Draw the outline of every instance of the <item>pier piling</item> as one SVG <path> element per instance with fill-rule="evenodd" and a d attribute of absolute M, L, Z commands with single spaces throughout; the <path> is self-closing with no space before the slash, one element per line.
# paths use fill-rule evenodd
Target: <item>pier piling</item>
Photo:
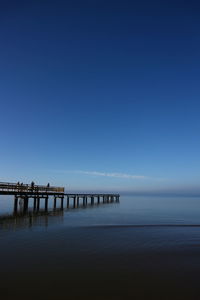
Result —
<path fill-rule="evenodd" d="M 55 187 L 47 185 L 48 186 L 34 185 L 34 186 L 26 184 L 20 185 L 17 183 L 0 183 L 0 195 L 14 195 L 14 203 L 13 212 L 16 213 L 20 207 L 20 212 L 26 212 L 30 209 L 29 206 L 29 198 L 33 199 L 33 211 L 40 211 L 40 199 L 45 199 L 44 207 L 45 211 L 48 211 L 49 197 L 53 197 L 53 207 L 55 211 L 57 207 L 57 198 L 61 199 L 60 200 L 60 207 L 62 211 L 64 204 L 65 196 L 66 198 L 66 205 L 68 209 L 70 206 L 70 201 L 72 201 L 72 208 L 80 207 L 80 199 L 81 197 L 81 202 L 83 206 L 87 206 L 88 202 L 88 198 L 91 206 L 95 204 L 115 202 L 119 202 L 120 194 L 99 194 L 91 193 L 75 194 L 65 193 L 64 188 L 62 187 Z"/>

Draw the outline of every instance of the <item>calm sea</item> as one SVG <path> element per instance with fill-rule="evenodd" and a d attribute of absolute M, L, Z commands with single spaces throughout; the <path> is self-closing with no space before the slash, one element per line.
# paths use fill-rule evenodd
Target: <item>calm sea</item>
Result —
<path fill-rule="evenodd" d="M 200 299 L 200 198 L 178 197 L 152 197 L 120 196 L 120 203 L 98 204 L 75 208 L 66 208 L 66 202 L 63 209 L 53 210 L 53 199 L 49 204 L 49 211 L 45 212 L 43 202 L 39 213 L 32 214 L 32 205 L 30 201 L 30 212 L 13 218 L 13 197 L 0 196 L 0 299 L 132 299 Z"/>

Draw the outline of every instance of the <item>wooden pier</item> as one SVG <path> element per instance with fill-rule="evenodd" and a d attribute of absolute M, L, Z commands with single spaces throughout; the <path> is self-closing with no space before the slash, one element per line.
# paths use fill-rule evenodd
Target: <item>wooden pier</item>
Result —
<path fill-rule="evenodd" d="M 73 208 L 79 207 L 79 205 L 85 206 L 89 204 L 91 205 L 103 203 L 108 203 L 119 202 L 120 194 L 111 194 L 83 193 L 79 194 L 75 193 L 65 193 L 64 187 L 57 187 L 48 185 L 46 186 L 31 184 L 9 183 L 0 183 L 0 195 L 14 195 L 14 212 L 17 213 L 19 205 L 23 206 L 23 210 L 24 212 L 28 211 L 29 201 L 31 199 L 33 199 L 33 211 L 39 211 L 42 198 L 44 202 L 44 207 L 46 211 L 48 210 L 49 196 L 54 198 L 53 206 L 55 210 L 58 206 L 62 210 L 64 206 L 64 202 L 66 202 L 66 207 L 69 208 L 71 203 Z"/>

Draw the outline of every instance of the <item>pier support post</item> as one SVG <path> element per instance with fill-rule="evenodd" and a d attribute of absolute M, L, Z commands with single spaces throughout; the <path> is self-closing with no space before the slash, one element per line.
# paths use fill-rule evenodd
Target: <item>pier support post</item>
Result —
<path fill-rule="evenodd" d="M 48 209 L 48 197 L 46 197 L 45 200 L 45 211 L 49 210 Z"/>
<path fill-rule="evenodd" d="M 40 197 L 38 195 L 37 200 L 37 211 L 39 211 L 40 207 Z"/>
<path fill-rule="evenodd" d="M 67 196 L 67 208 L 69 208 L 69 196 Z"/>
<path fill-rule="evenodd" d="M 54 209 L 56 209 L 56 207 L 57 197 L 54 197 Z"/>
<path fill-rule="evenodd" d="M 62 197 L 61 200 L 61 210 L 63 210 L 63 205 L 64 197 Z"/>
<path fill-rule="evenodd" d="M 73 199 L 73 208 L 76 208 L 76 196 L 74 196 Z"/>
<path fill-rule="evenodd" d="M 14 212 L 16 213 L 18 209 L 18 198 L 15 194 L 14 205 Z"/>
<path fill-rule="evenodd" d="M 33 209 L 35 212 L 36 208 L 36 203 L 37 199 L 38 198 L 34 197 Z"/>
<path fill-rule="evenodd" d="M 28 196 L 25 196 L 24 199 L 24 203 L 23 212 L 25 213 L 28 209 Z"/>
<path fill-rule="evenodd" d="M 79 196 L 77 196 L 77 208 L 79 205 Z"/>
<path fill-rule="evenodd" d="M 100 204 L 100 196 L 98 196 L 98 204 Z"/>

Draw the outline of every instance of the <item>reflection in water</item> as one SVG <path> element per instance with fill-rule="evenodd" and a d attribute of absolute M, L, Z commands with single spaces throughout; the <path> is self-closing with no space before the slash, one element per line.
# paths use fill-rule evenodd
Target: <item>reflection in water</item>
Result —
<path fill-rule="evenodd" d="M 16 212 L 11 215 L 4 215 L 0 216 L 0 229 L 15 229 L 20 228 L 31 227 L 35 225 L 46 226 L 48 226 L 49 222 L 49 221 L 53 221 L 57 223 L 62 221 L 63 214 L 63 210 L 59 209 L 55 210 L 51 210 L 47 211 L 43 210 L 38 211 L 18 212 L 16 214 Z M 54 220 L 50 219 L 50 217 L 54 217 Z"/>
<path fill-rule="evenodd" d="M 51 203 L 52 202 L 50 198 L 46 198 L 44 204 L 44 208 L 41 204 L 41 199 L 35 199 L 32 204 L 28 199 L 21 198 L 17 199 L 15 197 L 13 207 L 13 211 L 7 214 L 0 215 L 0 229 L 7 229 L 14 230 L 18 228 L 23 228 L 35 226 L 47 226 L 51 223 L 63 223 L 64 214 L 65 212 L 76 209 L 87 209 L 96 207 L 101 205 L 106 205 L 106 203 L 119 203 L 119 200 L 115 201 L 101 202 L 94 203 L 93 200 L 90 204 L 89 202 L 85 203 L 78 202 L 74 205 L 74 201 L 71 206 L 68 200 L 66 204 L 66 207 L 64 207 L 62 199 L 60 205 L 54 201 L 52 207 L 50 207 Z"/>

